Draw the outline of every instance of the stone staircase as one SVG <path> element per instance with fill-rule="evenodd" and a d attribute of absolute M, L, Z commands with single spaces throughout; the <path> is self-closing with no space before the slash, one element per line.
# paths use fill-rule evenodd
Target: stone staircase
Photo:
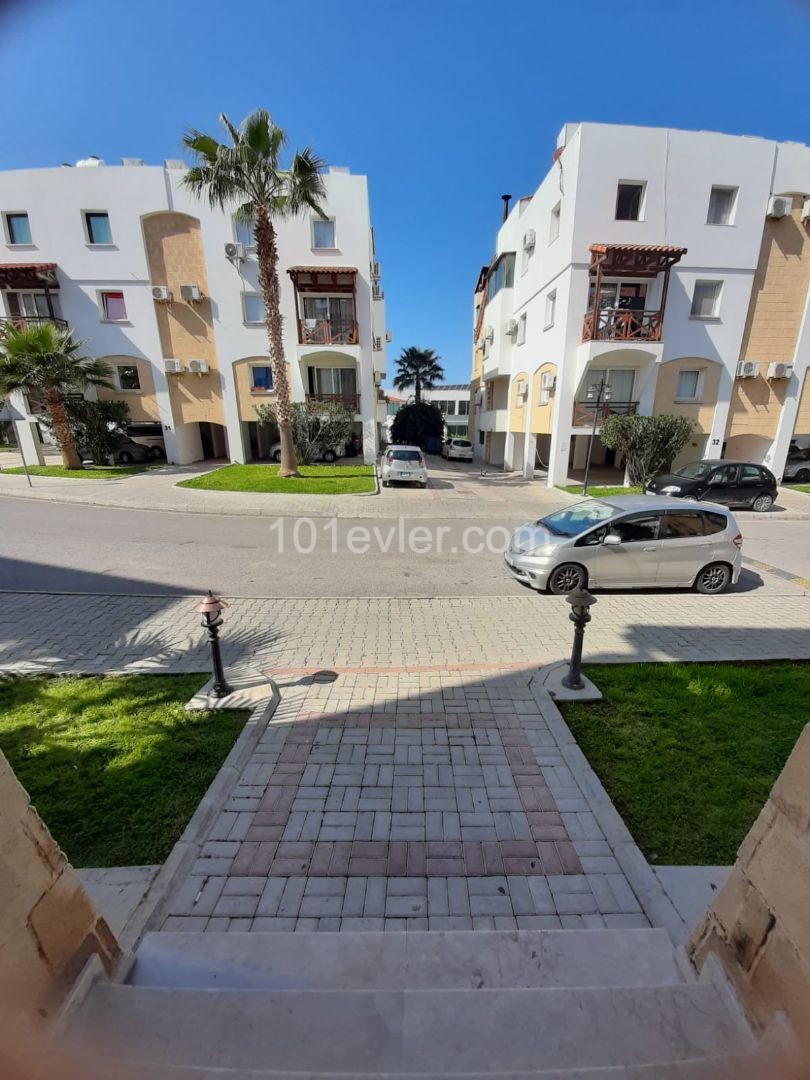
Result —
<path fill-rule="evenodd" d="M 628 930 L 282 933 L 149 933 L 140 945 L 127 984 L 95 983 L 64 1038 L 85 1064 L 81 1076 L 130 1080 L 336 1080 L 340 1077 L 443 1078 L 629 1080 L 727 1078 L 737 1080 L 756 1054 L 756 1043 L 732 995 L 721 982 L 697 981 L 662 929 Z"/>

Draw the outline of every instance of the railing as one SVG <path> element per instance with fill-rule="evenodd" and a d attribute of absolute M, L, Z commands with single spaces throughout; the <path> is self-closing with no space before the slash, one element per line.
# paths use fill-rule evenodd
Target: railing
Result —
<path fill-rule="evenodd" d="M 299 344 L 357 344 L 359 339 L 358 332 L 358 325 L 356 321 L 343 321 L 308 319 L 298 319 Z"/>
<path fill-rule="evenodd" d="M 572 426 L 577 427 L 593 427 L 595 411 L 597 415 L 597 426 L 601 425 L 610 414 L 628 416 L 635 415 L 638 409 L 638 402 L 630 401 L 623 402 L 619 401 L 601 402 L 598 408 L 594 402 L 574 402 Z"/>
<path fill-rule="evenodd" d="M 341 404 L 350 411 L 354 413 L 359 412 L 360 398 L 360 394 L 328 394 L 315 393 L 306 395 L 307 402 L 328 402 Z"/>
<path fill-rule="evenodd" d="M 68 322 L 60 318 L 49 316 L 19 316 L 0 316 L 0 329 L 8 324 L 20 329 L 30 326 L 36 326 L 47 323 L 53 324 L 61 331 L 67 331 L 68 327 Z"/>
<path fill-rule="evenodd" d="M 375 283 L 372 286 L 372 300 L 380 300 L 384 299 L 384 293 L 381 286 Z"/>
<path fill-rule="evenodd" d="M 663 313 L 659 310 L 646 311 L 642 310 L 609 308 L 587 313 L 584 319 L 582 341 L 595 340 L 622 341 L 629 340 L 659 341 L 662 335 Z"/>

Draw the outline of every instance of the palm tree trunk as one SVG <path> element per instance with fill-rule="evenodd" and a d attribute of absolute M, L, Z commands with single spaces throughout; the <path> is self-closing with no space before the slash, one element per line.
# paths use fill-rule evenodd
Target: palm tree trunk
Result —
<path fill-rule="evenodd" d="M 417 373 L 414 380 L 414 396 L 416 405 L 421 403 L 421 381 Z"/>
<path fill-rule="evenodd" d="M 46 406 L 50 415 L 54 434 L 61 453 L 63 466 L 68 469 L 82 469 L 82 462 L 76 448 L 67 418 L 63 401 L 59 393 L 54 387 L 45 392 Z"/>
<path fill-rule="evenodd" d="M 280 441 L 280 459 L 279 476 L 293 477 L 298 475 L 297 464 L 292 432 L 292 414 L 290 392 L 284 353 L 282 333 L 282 319 L 280 311 L 280 289 L 278 277 L 278 255 L 274 228 L 266 209 L 260 204 L 256 210 L 254 233 L 257 249 L 260 288 L 263 297 L 276 403 Z"/>

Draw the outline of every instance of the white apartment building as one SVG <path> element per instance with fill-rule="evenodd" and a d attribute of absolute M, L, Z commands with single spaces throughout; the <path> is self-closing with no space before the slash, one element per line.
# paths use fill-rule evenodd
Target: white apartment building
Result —
<path fill-rule="evenodd" d="M 61 321 L 86 343 L 86 352 L 112 364 L 117 389 L 98 393 L 127 400 L 133 422 L 154 426 L 164 437 L 168 461 L 181 464 L 224 456 L 237 463 L 268 457 L 270 435 L 256 423 L 255 404 L 274 399 L 256 257 L 250 229 L 197 199 L 183 185 L 187 166 L 180 160 L 149 167 L 138 159 L 125 159 L 119 167 L 88 159 L 77 166 L 1 172 L 0 319 Z M 327 221 L 314 213 L 278 223 L 279 270 L 285 353 L 294 399 L 337 399 L 351 407 L 365 462 L 374 462 L 386 409 L 378 388 L 385 375 L 385 308 L 371 225 L 366 177 L 333 166 L 325 174 Z M 34 415 L 18 427 L 29 453 L 41 454 Z"/>
<path fill-rule="evenodd" d="M 439 407 L 444 417 L 445 427 L 447 437 L 466 437 L 468 433 L 468 428 L 470 401 L 470 383 L 463 384 L 443 384 L 435 386 L 432 390 L 423 392 L 423 398 Z"/>
<path fill-rule="evenodd" d="M 491 261 L 481 271 L 475 291 L 471 434 L 481 460 L 532 476 L 536 464 L 547 467 L 549 486 L 581 472 L 596 413 L 595 466 L 614 464 L 597 435 L 608 412 L 682 414 L 695 420 L 695 433 L 681 460 L 722 456 L 764 463 L 780 477 L 791 440 L 810 444 L 810 392 L 806 388 L 810 346 L 810 147 L 707 132 L 579 123 L 562 128 L 549 172 L 533 195 L 518 200 L 504 216 Z M 610 388 L 610 399 L 597 410 L 588 390 L 602 382 Z"/>

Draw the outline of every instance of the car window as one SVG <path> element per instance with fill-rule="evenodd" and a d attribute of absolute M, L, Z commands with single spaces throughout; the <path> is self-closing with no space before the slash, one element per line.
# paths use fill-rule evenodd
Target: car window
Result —
<path fill-rule="evenodd" d="M 759 483 L 765 479 L 761 469 L 755 466 L 745 465 L 741 469 L 741 479 L 744 483 L 745 481 Z"/>
<path fill-rule="evenodd" d="M 472 445 L 470 441 L 459 439 L 455 439 L 457 440 L 453 440 L 454 445 L 461 448 L 468 448 Z"/>
<path fill-rule="evenodd" d="M 672 539 L 700 536 L 704 535 L 704 525 L 703 516 L 700 511 L 684 511 L 665 514 L 663 520 L 662 539 Z"/>
<path fill-rule="evenodd" d="M 565 536 L 578 536 L 591 527 L 616 515 L 616 507 L 592 499 L 585 502 L 581 502 L 552 514 L 540 520 L 538 524 L 545 526 L 552 534 Z"/>
<path fill-rule="evenodd" d="M 709 535 L 724 531 L 728 526 L 727 518 L 722 514 L 716 512 L 704 511 L 704 515 L 706 523 L 705 530 L 706 534 Z"/>
<path fill-rule="evenodd" d="M 704 477 L 710 471 L 710 466 L 702 462 L 694 462 L 683 466 L 675 471 L 675 475 L 693 479 Z"/>
<path fill-rule="evenodd" d="M 415 450 L 391 450 L 388 455 L 390 460 L 417 462 L 421 461 L 421 454 Z"/>
<path fill-rule="evenodd" d="M 657 539 L 659 530 L 660 515 L 640 515 L 636 517 L 626 518 L 611 524 L 610 532 L 620 537 L 622 543 L 631 543 L 648 541 Z"/>
<path fill-rule="evenodd" d="M 737 475 L 737 465 L 728 465 L 716 469 L 711 475 L 708 480 L 709 485 L 725 485 L 735 482 Z"/>

